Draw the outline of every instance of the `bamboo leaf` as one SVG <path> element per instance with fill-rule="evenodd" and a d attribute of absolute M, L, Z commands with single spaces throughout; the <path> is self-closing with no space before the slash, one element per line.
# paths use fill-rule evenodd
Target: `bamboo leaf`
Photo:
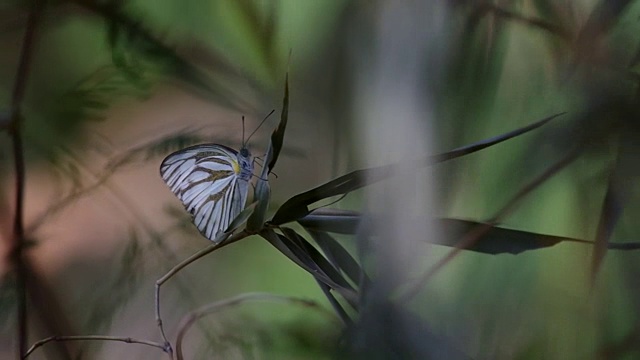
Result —
<path fill-rule="evenodd" d="M 321 268 L 319 265 L 314 262 L 310 255 L 305 252 L 300 246 L 289 239 L 285 236 L 278 234 L 273 229 L 263 229 L 259 234 L 279 251 L 303 269 L 320 281 L 339 292 L 350 304 L 356 308 L 357 298 L 357 294 L 352 289 L 346 288 L 332 280 Z"/>
<path fill-rule="evenodd" d="M 363 271 L 358 263 L 344 247 L 327 233 L 308 229 L 307 230 L 314 240 L 331 261 L 335 264 L 336 268 L 344 272 L 354 283 L 358 284 L 363 278 Z M 368 278 L 364 280 L 368 282 Z"/>
<path fill-rule="evenodd" d="M 270 161 L 268 161 L 268 166 L 269 174 L 273 169 L 277 161 L 283 145 L 284 137 L 285 132 L 288 120 L 289 95 L 288 78 L 288 72 L 285 78 L 285 84 L 283 102 L 281 114 L 281 119 L 279 124 L 272 134 L 271 139 L 271 143 L 273 147 L 273 155 Z"/>
<path fill-rule="evenodd" d="M 287 238 L 298 245 L 324 273 L 336 283 L 342 287 L 351 288 L 351 286 L 331 263 L 311 244 L 294 230 L 290 228 L 284 227 L 280 229 Z"/>
<path fill-rule="evenodd" d="M 279 208 L 271 221 L 274 225 L 279 225 L 302 218 L 310 213 L 308 206 L 318 201 L 331 197 L 347 193 L 388 178 L 396 174 L 399 164 L 392 164 L 383 166 L 355 171 L 337 178 L 313 189 L 297 195 L 289 199 Z M 429 156 L 421 161 L 412 161 L 412 164 L 427 166 L 461 157 L 497 144 L 540 127 L 563 113 L 559 113 L 532 124 L 498 136 L 487 139 L 440 154 Z"/>
<path fill-rule="evenodd" d="M 490 227 L 486 234 L 482 235 L 475 244 L 465 250 L 488 254 L 519 254 L 525 251 L 540 249 L 553 246 L 562 242 L 569 242 L 587 245 L 595 245 L 595 243 L 587 240 L 555 236 L 531 232 L 509 229 L 476 221 L 448 218 L 441 218 L 433 220 L 438 222 L 444 233 L 442 237 L 428 240 L 435 244 L 452 247 L 459 247 L 461 238 L 467 233 L 477 227 L 484 226 Z M 315 238 L 318 233 L 331 232 L 345 234 L 355 234 L 360 224 L 361 216 L 358 212 L 330 209 L 322 209 L 322 211 L 317 210 L 298 221 Z M 604 248 L 610 250 L 640 250 L 640 242 L 629 242 L 619 243 L 605 242 Z M 343 267 L 346 262 L 340 262 L 342 270 L 347 270 Z M 428 219 L 415 219 L 415 221 L 428 221 Z M 324 246 L 320 244 L 318 245 L 325 251 Z M 346 274 L 353 280 L 352 274 Z M 331 257 L 336 257 L 335 251 Z"/>
<path fill-rule="evenodd" d="M 616 224 L 619 219 L 623 209 L 623 205 L 616 180 L 616 171 L 614 170 L 610 177 L 602 208 L 600 219 L 596 235 L 592 257 L 591 274 L 591 279 L 592 285 L 595 281 L 599 270 L 609 247 L 610 239 Z"/>

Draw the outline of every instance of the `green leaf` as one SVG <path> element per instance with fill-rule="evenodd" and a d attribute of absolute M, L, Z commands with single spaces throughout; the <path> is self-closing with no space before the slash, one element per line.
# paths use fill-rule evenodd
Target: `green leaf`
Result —
<path fill-rule="evenodd" d="M 359 284 L 363 280 L 368 282 L 359 264 L 343 246 L 327 233 L 308 229 L 307 230 L 314 240 L 326 255 L 329 260 L 333 263 L 336 268 L 344 272 L 354 283 Z"/>
<path fill-rule="evenodd" d="M 351 325 L 353 322 L 341 305 L 333 295 L 330 290 L 329 286 L 322 282 L 317 279 L 315 279 L 317 283 L 326 297 L 330 304 L 331 304 L 335 311 L 345 324 Z"/>
<path fill-rule="evenodd" d="M 205 138 L 195 133 L 196 130 L 185 130 L 176 133 L 167 135 L 135 147 L 119 155 L 112 157 L 105 168 L 113 171 L 118 168 L 132 163 L 136 161 L 144 160 L 148 160 L 157 156 L 167 156 L 169 153 L 183 149 L 194 144 L 206 142 Z"/>
<path fill-rule="evenodd" d="M 303 237 L 299 235 L 296 231 L 290 228 L 284 227 L 280 229 L 287 238 L 298 245 L 312 260 L 320 269 L 336 283 L 342 287 L 352 289 L 352 287 L 340 273 L 336 267 L 332 264 L 312 245 Z"/>
<path fill-rule="evenodd" d="M 248 105 L 240 96 L 234 95 L 232 91 L 219 80 L 202 69 L 206 64 L 196 64 L 182 55 L 172 46 L 164 43 L 162 38 L 154 34 L 145 24 L 143 20 L 128 13 L 120 6 L 113 6 L 108 2 L 72 0 L 75 4 L 96 14 L 105 19 L 107 26 L 107 42 L 112 48 L 115 62 L 121 62 L 118 52 L 127 52 L 153 65 L 164 73 L 192 86 L 194 90 L 214 98 L 220 104 L 233 107 L 240 107 Z M 220 54 L 210 51 L 200 44 L 199 50 L 207 53 L 207 58 L 216 64 L 213 75 L 234 75 L 233 66 Z"/>
<path fill-rule="evenodd" d="M 622 193 L 619 182 L 616 178 L 619 172 L 614 170 L 610 176 L 606 194 L 603 202 L 600 219 L 594 244 L 594 250 L 592 254 L 591 277 L 592 284 L 594 283 L 605 256 L 609 247 L 610 239 L 623 210 L 624 204 L 622 197 Z"/>
<path fill-rule="evenodd" d="M 586 242 L 586 241 L 522 231 L 503 228 L 480 222 L 448 218 L 437 220 L 443 232 L 442 236 L 438 237 L 431 243 L 453 247 L 458 247 L 463 239 L 464 236 L 475 229 L 481 227 L 489 226 L 491 228 L 483 235 L 470 247 L 466 249 L 472 251 L 487 254 L 502 254 L 506 253 L 515 254 L 519 254 L 525 251 L 540 249 L 553 246 L 563 241 Z"/>
<path fill-rule="evenodd" d="M 279 124 L 272 134 L 271 139 L 271 143 L 273 147 L 273 156 L 269 162 L 265 161 L 268 165 L 269 173 L 272 171 L 278 159 L 281 150 L 283 145 L 285 131 L 288 120 L 289 95 L 288 80 L 288 72 L 285 78 L 285 83 L 283 103 L 281 115 L 281 119 Z"/>
<path fill-rule="evenodd" d="M 272 229 L 265 229 L 258 234 L 266 240 L 278 250 L 287 257 L 318 280 L 326 284 L 333 289 L 337 291 L 355 308 L 357 308 L 357 293 L 352 289 L 344 287 L 332 280 L 312 258 L 308 253 L 297 244 L 285 236 L 278 234 Z"/>
<path fill-rule="evenodd" d="M 320 186 L 295 196 L 286 201 L 276 212 L 271 222 L 277 226 L 291 221 L 295 221 L 309 214 L 308 206 L 318 201 L 331 197 L 347 193 L 388 178 L 396 174 L 400 164 L 393 164 L 355 171 L 337 178 Z M 561 113 L 546 118 L 535 123 L 495 137 L 487 139 L 440 154 L 429 156 L 421 161 L 412 161 L 412 164 L 426 166 L 458 158 L 497 144 L 535 129 L 542 126 L 563 113 Z"/>
<path fill-rule="evenodd" d="M 436 219 L 444 232 L 444 236 L 433 244 L 457 247 L 462 237 L 475 227 L 487 226 L 491 228 L 487 233 L 480 237 L 476 243 L 465 250 L 488 254 L 501 254 L 506 253 L 517 254 L 530 250 L 534 250 L 553 246 L 561 242 L 579 243 L 585 245 L 596 245 L 591 241 L 536 233 L 503 228 L 481 222 L 467 220 L 447 218 Z M 343 234 L 355 234 L 360 224 L 361 216 L 358 212 L 332 209 L 318 209 L 311 214 L 297 221 L 314 236 L 311 232 L 317 233 L 324 231 Z M 621 242 L 615 243 L 607 242 L 604 247 L 609 250 L 640 250 L 640 242 Z M 414 221 L 426 221 L 426 219 L 417 219 Z M 612 224 L 608 228 L 610 232 Z"/>
<path fill-rule="evenodd" d="M 442 236 L 432 243 L 451 247 L 458 247 L 463 236 L 477 227 L 491 227 L 488 231 L 477 240 L 475 244 L 465 250 L 488 254 L 502 254 L 506 253 L 517 254 L 530 250 L 534 250 L 553 246 L 561 242 L 569 242 L 593 245 L 591 241 L 549 235 L 504 228 L 481 222 L 467 220 L 447 218 L 434 219 L 444 232 Z M 346 234 L 355 234 L 360 224 L 361 216 L 358 212 L 332 209 L 322 209 L 322 211 L 317 210 L 298 221 L 314 238 L 318 242 L 316 236 L 325 231 Z M 607 243 L 605 248 L 611 250 L 631 250 L 640 249 L 640 243 L 629 242 L 623 243 Z M 347 273 L 345 265 L 350 261 L 343 259 L 340 263 L 340 267 L 353 280 L 354 274 Z M 325 252 L 325 246 L 334 246 L 331 244 L 318 244 Z M 332 249 L 334 258 L 339 250 Z M 429 221 L 426 219 L 417 219 L 414 221 Z M 325 233 L 324 237 L 331 237 Z"/>

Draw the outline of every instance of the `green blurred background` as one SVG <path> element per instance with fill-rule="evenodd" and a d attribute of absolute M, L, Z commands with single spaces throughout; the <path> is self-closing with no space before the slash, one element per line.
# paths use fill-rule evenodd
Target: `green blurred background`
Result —
<path fill-rule="evenodd" d="M 361 70 L 350 54 L 376 47 L 376 37 L 361 21 L 385 10 L 379 2 L 326 0 L 96 1 L 48 1 L 40 26 L 24 104 L 27 166 L 26 227 L 35 245 L 28 251 L 53 297 L 30 303 L 31 342 L 53 334 L 45 319 L 76 334 L 105 334 L 160 340 L 154 319 L 153 288 L 155 281 L 178 262 L 209 244 L 190 224 L 186 214 L 157 174 L 164 155 L 199 139 L 238 148 L 242 140 L 241 115 L 246 116 L 248 132 L 273 108 L 280 110 L 285 73 L 289 70 L 291 106 L 283 154 L 271 184 L 274 209 L 289 197 L 352 170 L 372 165 L 356 139 L 363 125 L 353 122 L 354 74 Z M 501 224 L 508 228 L 588 240 L 595 239 L 610 170 L 621 136 L 609 128 L 623 129 L 628 143 L 637 145 L 637 52 L 640 6 L 637 1 L 585 1 L 517 0 L 481 3 L 449 0 L 441 38 L 446 61 L 429 70 L 440 75 L 432 97 L 435 107 L 431 150 L 440 152 L 515 129 L 558 112 L 568 113 L 543 129 L 470 156 L 435 167 L 437 202 L 431 205 L 439 216 L 486 220 L 531 179 L 545 170 L 575 143 L 589 142 L 588 152 L 534 192 Z M 590 281 L 592 247 L 583 244 L 567 243 L 514 256 L 462 253 L 429 283 L 411 308 L 472 359 L 632 359 L 640 357 L 638 255 L 632 251 L 609 251 L 593 286 Z M 262 303 L 239 306 L 199 322 L 186 345 L 188 358 L 308 359 L 333 357 L 341 331 L 335 319 L 305 307 Z M 172 337 L 182 316 L 201 305 L 246 292 L 266 292 L 311 298 L 330 308 L 314 280 L 260 238 L 249 238 L 193 263 L 162 288 L 163 320 Z M 13 0 L 0 6 L 0 97 L 8 110 L 28 6 Z M 637 241 L 638 192 L 636 151 L 621 154 L 627 200 L 611 241 Z M 158 349 L 118 343 L 72 343 L 69 350 L 86 358 L 156 359 L 161 357 Z M 9 264 L 5 262 L 2 294 L 0 354 L 9 359 L 15 349 L 15 303 Z M 2 236 L 10 235 L 14 184 L 9 135 L 2 136 Z M 255 154 L 263 150 L 277 121 L 271 118 L 248 144 Z M 34 353 L 33 359 L 61 357 L 52 343 Z M 360 194 L 349 195 L 339 206 L 360 209 Z M 448 248 L 424 245 L 425 253 L 445 255 Z M 354 249 L 353 238 L 340 238 L 347 248 Z M 425 270 L 435 257 L 425 257 Z M 602 103 L 609 112 L 597 112 Z"/>

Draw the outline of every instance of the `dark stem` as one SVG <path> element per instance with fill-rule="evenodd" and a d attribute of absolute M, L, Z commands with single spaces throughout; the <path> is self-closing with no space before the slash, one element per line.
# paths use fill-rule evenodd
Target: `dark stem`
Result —
<path fill-rule="evenodd" d="M 24 181 L 25 177 L 24 170 L 24 159 L 22 151 L 22 141 L 18 130 L 14 130 L 13 137 L 13 148 L 15 161 L 16 175 L 16 202 L 13 231 L 12 258 L 15 267 L 16 275 L 17 318 L 18 328 L 18 355 L 21 360 L 27 349 L 27 339 L 28 335 L 27 322 L 27 297 L 26 293 L 27 279 L 27 268 L 23 256 L 24 234 L 22 219 L 23 207 Z"/>
<path fill-rule="evenodd" d="M 25 92 L 29 67 L 31 60 L 36 26 L 40 13 L 39 1 L 33 0 L 31 4 L 25 32 L 13 89 L 11 108 L 11 121 L 9 125 L 13 146 L 16 188 L 15 193 L 15 210 L 12 242 L 10 246 L 10 256 L 16 272 L 16 278 L 18 338 L 18 358 L 22 359 L 27 350 L 27 298 L 26 294 L 27 270 L 23 257 L 24 237 L 23 210 L 25 175 L 25 169 L 21 125 L 22 120 L 21 107 Z"/>

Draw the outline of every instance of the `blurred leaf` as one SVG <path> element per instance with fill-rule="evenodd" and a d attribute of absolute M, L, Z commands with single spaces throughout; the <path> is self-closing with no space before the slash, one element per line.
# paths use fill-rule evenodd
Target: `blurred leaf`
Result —
<path fill-rule="evenodd" d="M 134 97 L 140 99 L 148 97 L 150 85 L 153 80 L 148 73 L 145 73 L 143 68 L 139 66 L 135 68 L 131 67 L 103 66 L 82 79 L 56 101 L 52 110 L 55 117 L 65 120 L 61 123 L 72 121 L 78 122 L 84 120 L 105 120 L 104 111 L 124 97 Z M 131 73 L 136 73 L 136 78 L 132 78 Z"/>
<path fill-rule="evenodd" d="M 172 134 L 132 150 L 136 152 L 144 152 L 144 160 L 148 160 L 160 156 L 167 156 L 169 153 L 185 149 L 187 147 L 207 142 L 207 138 L 196 133 L 197 130 L 183 130 L 180 132 Z"/>
<path fill-rule="evenodd" d="M 134 290 L 138 278 L 140 278 L 141 270 L 142 249 L 140 245 L 140 240 L 135 228 L 131 227 L 129 230 L 129 234 L 126 246 L 122 254 L 120 261 L 120 266 L 117 266 L 120 270 L 115 282 L 118 286 L 122 286 L 125 284 L 129 289 Z"/>
<path fill-rule="evenodd" d="M 79 332 L 73 324 L 77 324 L 77 313 L 74 313 L 73 322 L 70 316 L 69 312 L 64 310 L 68 307 L 62 304 L 68 299 L 61 298 L 59 291 L 42 273 L 37 270 L 41 267 L 34 265 L 28 257 L 25 266 L 28 274 L 27 291 L 32 318 L 37 322 L 37 326 L 41 329 L 42 333 L 51 334 L 79 335 Z M 71 343 L 57 343 L 51 344 L 52 349 L 44 348 L 47 353 L 47 357 L 61 359 L 72 359 L 71 354 L 77 354 L 78 346 Z"/>
<path fill-rule="evenodd" d="M 453 247 L 458 247 L 463 237 L 471 231 L 478 227 L 485 226 L 490 226 L 490 229 L 472 245 L 465 250 L 495 255 L 505 253 L 518 254 L 528 250 L 534 250 L 553 246 L 564 241 L 568 241 L 588 243 L 587 241 L 559 237 L 497 227 L 480 222 L 456 219 L 437 219 L 443 231 L 443 236 L 428 239 L 435 244 Z M 435 239 L 438 241 L 431 241 Z"/>
<path fill-rule="evenodd" d="M 619 359 L 632 358 L 634 354 L 637 355 L 640 351 L 640 329 L 637 324 L 621 339 L 617 339 L 601 345 L 598 351 L 599 355 L 598 359 Z"/>
<path fill-rule="evenodd" d="M 342 271 L 356 284 L 360 284 L 363 280 L 368 282 L 368 281 L 359 264 L 343 246 L 328 234 L 324 232 L 306 229 L 318 245 L 327 256 L 327 257 L 334 265 L 338 269 Z"/>
<path fill-rule="evenodd" d="M 571 242 L 589 245 L 595 245 L 595 243 L 586 240 L 555 236 L 503 228 L 480 222 L 457 219 L 446 218 L 437 220 L 444 231 L 444 236 L 431 243 L 452 247 L 458 247 L 463 236 L 470 231 L 479 226 L 490 226 L 490 230 L 478 239 L 478 241 L 466 250 L 488 254 L 501 254 L 506 253 L 517 254 L 527 251 L 553 246 L 561 242 Z M 315 239 L 315 235 L 324 231 L 346 234 L 355 234 L 360 224 L 361 216 L 358 212 L 330 209 L 323 209 L 322 213 L 317 211 L 297 221 L 306 228 Z M 633 242 L 619 243 L 607 243 L 605 248 L 612 250 L 633 250 L 640 249 L 640 243 Z M 416 219 L 416 221 L 428 221 L 425 219 Z M 353 280 L 352 274 L 346 273 Z M 324 252 L 324 247 L 320 245 Z"/>
<path fill-rule="evenodd" d="M 574 52 L 573 61 L 574 65 L 582 63 L 587 63 L 590 65 L 601 64 L 611 62 L 608 58 L 602 55 L 604 52 L 602 46 L 606 47 L 609 42 L 602 42 L 601 39 L 608 35 L 609 31 L 620 19 L 628 8 L 632 1 L 630 0 L 600 0 L 593 8 L 589 17 L 576 36 L 573 46 Z M 590 75 L 592 79 L 596 77 Z"/>
<path fill-rule="evenodd" d="M 595 5 L 588 19 L 585 23 L 577 37 L 576 43 L 579 45 L 593 44 L 596 42 L 593 40 L 606 34 L 609 30 L 620 18 L 628 7 L 633 1 L 631 0 L 600 0 L 596 6 Z"/>
<path fill-rule="evenodd" d="M 167 135 L 155 140 L 140 145 L 128 150 L 122 154 L 113 157 L 106 166 L 106 171 L 114 171 L 122 166 L 130 164 L 136 161 L 144 160 L 148 160 L 158 156 L 166 156 L 171 153 L 185 148 L 192 145 L 206 142 L 206 138 L 200 135 L 196 134 L 197 130 L 183 130 L 177 133 Z"/>
<path fill-rule="evenodd" d="M 314 261 L 308 253 L 297 244 L 289 239 L 285 236 L 278 234 L 273 229 L 265 229 L 259 233 L 261 236 L 287 257 L 303 269 L 308 272 L 317 279 L 337 291 L 351 304 L 356 308 L 357 300 L 357 295 L 352 289 L 346 288 L 333 281 Z"/>
<path fill-rule="evenodd" d="M 181 55 L 173 48 L 165 44 L 148 29 L 144 25 L 143 21 L 134 17 L 126 12 L 123 6 L 115 6 L 111 3 L 107 3 L 91 0 L 72 0 L 72 2 L 104 18 L 107 29 L 107 43 L 112 46 L 114 63 L 119 65 L 131 63 L 126 54 L 133 51 L 145 59 L 154 63 L 161 71 L 194 87 L 214 97 L 220 103 L 231 107 L 244 101 L 238 97 L 230 98 L 231 91 L 227 89 L 219 82 L 214 82 L 208 74 L 197 67 Z M 232 66 L 221 56 L 217 53 L 213 57 L 219 66 L 212 70 L 219 71 L 222 67 L 229 71 Z"/>
<path fill-rule="evenodd" d="M 477 4 L 474 12 L 470 17 L 470 21 L 477 22 L 479 19 L 487 17 L 489 14 L 528 26 L 534 28 L 546 31 L 549 33 L 563 38 L 569 40 L 569 34 L 561 27 L 555 24 L 540 18 L 527 16 L 507 9 L 489 2 L 481 2 Z"/>
<path fill-rule="evenodd" d="M 297 195 L 289 199 L 279 208 L 271 221 L 274 225 L 279 225 L 302 218 L 310 213 L 308 206 L 320 200 L 347 193 L 388 178 L 395 175 L 400 164 L 394 164 L 355 171 L 337 178 L 313 189 Z M 414 164 L 426 166 L 464 156 L 518 136 L 542 126 L 563 113 L 559 113 L 532 124 L 498 136 L 484 140 L 440 154 L 429 156 L 420 161 L 410 161 Z"/>
<path fill-rule="evenodd" d="M 236 26 L 247 29 L 242 32 L 248 35 L 243 46 L 250 46 L 257 57 L 264 61 L 267 70 L 273 72 L 276 60 L 274 50 L 278 50 L 275 45 L 276 35 L 276 28 L 277 2 L 263 3 L 258 3 L 254 1 L 241 0 L 230 2 L 237 6 L 241 15 L 241 22 Z M 265 16 L 260 13 L 268 7 L 265 12 Z"/>
<path fill-rule="evenodd" d="M 611 236 L 623 210 L 623 201 L 620 195 L 619 183 L 616 181 L 617 171 L 615 168 L 610 176 L 606 194 L 603 203 L 597 231 L 592 255 L 591 278 L 592 285 L 595 281 L 609 246 Z"/>
<path fill-rule="evenodd" d="M 454 341 L 450 338 L 441 335 L 439 331 L 433 330 L 423 315 L 398 304 L 387 299 L 381 299 L 377 301 L 369 301 L 363 309 L 356 323 L 345 332 L 339 353 L 336 358 L 361 360 L 366 359 L 420 359 L 473 360 L 463 352 L 468 349 L 461 349 L 458 340 Z"/>
<path fill-rule="evenodd" d="M 271 137 L 271 143 L 273 147 L 273 156 L 269 162 L 265 161 L 268 165 L 269 174 L 272 171 L 278 159 L 281 150 L 283 145 L 284 138 L 286 127 L 288 120 L 289 95 L 288 78 L 288 74 L 287 72 L 285 79 L 284 95 L 283 100 L 283 104 L 281 114 L 281 119 L 279 124 L 272 134 Z"/>
<path fill-rule="evenodd" d="M 118 260 L 119 265 L 115 267 L 118 271 L 115 275 L 105 274 L 100 285 L 94 287 L 92 293 L 81 300 L 91 303 L 90 312 L 85 320 L 85 328 L 90 332 L 103 331 L 111 326 L 114 319 L 113 314 L 124 307 L 137 291 L 142 272 L 142 250 L 136 229 L 134 227 L 130 227 L 126 240 L 126 246 L 123 250 Z"/>

